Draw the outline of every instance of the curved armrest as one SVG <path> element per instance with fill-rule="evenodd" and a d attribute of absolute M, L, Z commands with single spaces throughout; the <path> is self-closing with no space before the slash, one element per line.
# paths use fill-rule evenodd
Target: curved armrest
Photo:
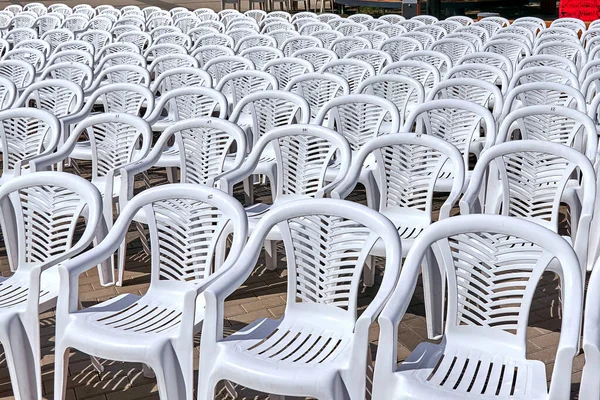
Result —
<path fill-rule="evenodd" d="M 95 97 L 92 102 L 90 99 L 83 108 L 78 112 L 74 114 L 66 116 L 62 118 L 62 122 L 67 126 L 76 124 L 82 121 L 90 115 L 93 106 L 95 101 Z"/>
<path fill-rule="evenodd" d="M 51 170 L 52 166 L 61 162 L 68 158 L 75 146 L 78 137 L 70 136 L 64 144 L 53 153 L 51 152 L 38 156 L 33 159 L 29 161 L 33 171 L 46 171 Z"/>

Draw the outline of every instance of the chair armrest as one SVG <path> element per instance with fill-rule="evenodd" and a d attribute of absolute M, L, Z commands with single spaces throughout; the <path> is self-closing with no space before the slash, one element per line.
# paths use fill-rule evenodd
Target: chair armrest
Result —
<path fill-rule="evenodd" d="M 29 160 L 29 164 L 34 172 L 45 171 L 51 170 L 52 166 L 57 164 L 68 158 L 73 150 L 75 141 L 72 146 L 69 140 L 54 153 L 52 152 L 37 156 Z"/>

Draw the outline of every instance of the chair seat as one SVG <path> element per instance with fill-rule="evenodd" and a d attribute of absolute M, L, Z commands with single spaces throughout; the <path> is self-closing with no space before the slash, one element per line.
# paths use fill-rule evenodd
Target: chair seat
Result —
<path fill-rule="evenodd" d="M 91 355 L 101 355 L 112 359 L 126 361 L 138 361 L 128 354 L 139 354 L 139 347 L 156 348 L 157 344 L 179 336 L 182 312 L 182 299 L 174 301 L 173 296 L 177 297 L 182 295 L 170 291 L 166 299 L 156 295 L 152 296 L 146 295 L 142 297 L 130 294 L 125 294 L 93 306 L 71 314 L 65 333 L 69 341 L 74 347 Z M 196 324 L 204 319 L 204 306 L 203 297 L 199 295 L 197 305 Z M 113 340 L 117 336 L 120 340 Z"/>
<path fill-rule="evenodd" d="M 308 393 L 318 393 L 321 388 L 333 379 L 349 364 L 352 345 L 352 331 L 343 329 L 329 321 L 320 320 L 325 316 L 316 313 L 300 318 L 285 317 L 281 320 L 262 319 L 235 333 L 217 344 L 228 378 L 235 382 L 258 390 L 294 396 L 304 396 Z M 279 384 L 282 380 L 277 377 L 285 376 L 294 376 L 293 385 L 289 379 Z M 312 374 L 307 374 L 306 366 L 310 366 Z M 257 386 L 257 381 L 261 383 L 260 387 Z"/>
<path fill-rule="evenodd" d="M 8 311 L 13 312 L 22 309 L 24 311 L 28 295 L 28 289 L 30 284 L 27 272 L 22 276 L 17 273 L 10 277 L 0 277 L 0 315 L 4 311 Z M 54 306 L 58 295 L 59 281 L 58 271 L 54 268 L 50 268 L 42 273 L 40 289 L 40 296 L 39 303 L 41 306 L 39 311 L 44 311 Z"/>
<path fill-rule="evenodd" d="M 445 344 L 421 343 L 398 368 L 394 375 L 398 383 L 397 387 L 403 399 L 460 399 L 471 398 L 527 400 L 548 398 L 545 365 L 540 361 L 514 358 L 502 356 L 502 352 L 486 352 L 472 348 L 455 347 Z"/>

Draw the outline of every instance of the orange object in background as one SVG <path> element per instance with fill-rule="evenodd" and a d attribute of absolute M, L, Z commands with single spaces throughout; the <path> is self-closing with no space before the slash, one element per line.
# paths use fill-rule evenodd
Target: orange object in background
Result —
<path fill-rule="evenodd" d="M 559 13 L 560 18 L 568 17 L 577 18 L 587 22 L 590 22 L 600 18 L 600 0 L 560 0 Z"/>

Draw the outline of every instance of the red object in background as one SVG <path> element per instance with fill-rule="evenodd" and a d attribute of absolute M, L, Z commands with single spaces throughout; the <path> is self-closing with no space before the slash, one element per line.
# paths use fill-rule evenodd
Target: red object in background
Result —
<path fill-rule="evenodd" d="M 560 18 L 568 17 L 577 18 L 587 22 L 590 22 L 600 18 L 600 0 L 560 0 L 559 13 Z"/>

